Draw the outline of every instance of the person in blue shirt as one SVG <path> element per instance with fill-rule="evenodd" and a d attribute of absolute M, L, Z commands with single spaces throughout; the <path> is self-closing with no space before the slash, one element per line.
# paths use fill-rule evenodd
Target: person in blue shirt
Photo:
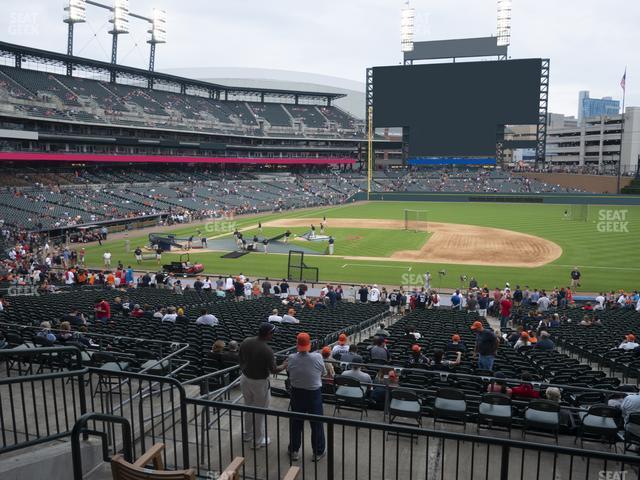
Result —
<path fill-rule="evenodd" d="M 134 273 L 132 268 L 129 264 L 125 273 L 125 281 L 127 284 L 128 285 L 133 285 L 134 279 Z"/>
<path fill-rule="evenodd" d="M 457 289 L 451 298 L 452 309 L 456 309 L 460 310 L 462 306 L 462 297 L 460 293 L 460 290 Z"/>

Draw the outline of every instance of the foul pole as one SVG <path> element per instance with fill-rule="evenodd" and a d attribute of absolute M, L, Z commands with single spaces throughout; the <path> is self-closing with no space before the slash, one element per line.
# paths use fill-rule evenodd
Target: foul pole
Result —
<path fill-rule="evenodd" d="M 370 200 L 371 186 L 372 174 L 373 152 L 373 107 L 369 105 L 368 110 L 368 155 L 367 178 L 367 200 Z"/>

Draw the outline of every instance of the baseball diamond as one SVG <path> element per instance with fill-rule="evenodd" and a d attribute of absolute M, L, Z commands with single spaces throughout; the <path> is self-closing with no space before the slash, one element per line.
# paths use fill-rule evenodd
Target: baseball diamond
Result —
<path fill-rule="evenodd" d="M 482 283 L 499 285 L 507 281 L 550 288 L 567 282 L 568 272 L 575 264 L 583 270 L 583 290 L 589 291 L 632 288 L 640 268 L 628 261 L 634 257 L 636 246 L 635 236 L 640 220 L 640 206 L 624 207 L 630 233 L 603 232 L 598 223 L 600 211 L 621 210 L 620 206 L 591 206 L 591 218 L 585 222 L 569 222 L 564 219 L 565 206 L 559 205 L 473 203 L 462 206 L 458 203 L 428 202 L 430 219 L 427 232 L 404 231 L 403 209 L 423 207 L 422 202 L 397 202 L 375 201 L 311 210 L 234 219 L 238 227 L 248 238 L 258 234 L 257 223 L 262 222 L 262 236 L 275 236 L 289 229 L 293 234 L 289 247 L 317 254 L 308 260 L 318 268 L 322 280 L 358 283 L 367 280 L 377 265 L 412 267 L 415 272 L 446 270 L 448 274 L 441 279 L 441 287 L 456 288 L 461 275 L 474 276 Z M 265 255 L 261 250 L 237 259 L 221 259 L 219 254 L 226 249 L 216 247 L 215 240 L 225 241 L 228 249 L 234 246 L 228 241 L 233 235 L 229 232 L 210 236 L 208 249 L 191 250 L 192 259 L 205 265 L 205 275 L 238 270 L 257 276 L 283 277 L 287 269 L 284 255 L 290 248 L 281 241 Z M 295 237 L 304 234 L 312 223 L 318 224 L 324 215 L 327 220 L 326 233 L 335 237 L 335 255 L 327 255 L 327 242 L 300 242 Z M 103 250 L 108 246 L 117 260 L 129 261 L 130 254 L 124 252 L 123 238 L 87 247 L 88 264 L 100 265 Z M 399 283 L 397 270 L 384 268 L 375 274 L 378 282 L 392 284 Z M 175 235 L 186 236 L 203 227 L 195 225 L 173 229 Z M 151 268 L 154 261 L 144 261 L 141 268 Z M 145 240 L 130 236 L 131 244 Z M 184 251 L 164 254 L 170 258 Z M 616 248 L 609 247 L 615 240 Z"/>

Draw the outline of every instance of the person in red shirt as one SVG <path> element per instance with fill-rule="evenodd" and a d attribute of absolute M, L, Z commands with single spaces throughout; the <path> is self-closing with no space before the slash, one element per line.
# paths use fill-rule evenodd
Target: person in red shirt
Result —
<path fill-rule="evenodd" d="M 104 298 L 100 298 L 96 303 L 95 310 L 95 317 L 97 321 L 101 321 L 105 323 L 109 321 L 111 316 L 110 311 L 110 306 L 108 302 Z"/>
<path fill-rule="evenodd" d="M 501 329 L 505 329 L 511 314 L 511 310 L 513 305 L 511 300 L 509 296 L 505 295 L 500 302 L 500 321 Z"/>

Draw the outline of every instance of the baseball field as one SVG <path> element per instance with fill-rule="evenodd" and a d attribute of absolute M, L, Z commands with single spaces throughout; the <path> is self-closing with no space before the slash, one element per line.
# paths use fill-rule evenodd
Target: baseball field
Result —
<path fill-rule="evenodd" d="M 290 241 L 291 248 L 302 247 L 320 254 L 305 256 L 305 264 L 319 268 L 320 279 L 324 281 L 351 283 L 376 283 L 386 285 L 419 285 L 423 274 L 428 271 L 432 274 L 432 286 L 451 288 L 462 286 L 462 277 L 475 277 L 480 285 L 503 286 L 505 282 L 547 289 L 568 284 L 570 271 L 577 265 L 582 273 L 581 290 L 587 292 L 617 289 L 632 290 L 638 288 L 640 266 L 636 261 L 640 244 L 640 206 L 590 206 L 586 220 L 569 220 L 566 205 L 528 204 L 406 202 L 365 202 L 356 204 L 240 218 L 233 220 L 175 228 L 172 233 L 185 238 L 199 230 L 212 241 L 231 236 L 235 227 L 241 230 L 246 239 L 256 235 L 269 238 L 282 234 L 287 229 L 297 236 L 309 231 L 311 223 L 319 229 L 320 221 L 326 216 L 325 234 L 335 238 L 334 255 L 326 255 L 327 242 L 308 242 L 296 238 Z M 236 259 L 220 258 L 225 252 L 212 249 L 191 249 L 191 262 L 204 264 L 207 274 L 243 273 L 251 277 L 285 278 L 287 272 L 287 254 L 254 252 Z M 136 266 L 132 250 L 148 243 L 147 235 L 129 234 L 130 251 L 126 252 L 125 238 L 120 237 L 87 247 L 87 266 L 100 267 L 105 249 L 111 250 L 114 265 L 119 261 Z M 427 231 L 405 231 L 404 209 L 427 211 Z M 157 261 L 150 259 L 135 268 L 142 270 L 158 270 Z M 179 252 L 166 253 L 162 257 L 163 264 L 178 258 Z M 262 225 L 262 232 L 257 231 L 259 221 Z"/>

